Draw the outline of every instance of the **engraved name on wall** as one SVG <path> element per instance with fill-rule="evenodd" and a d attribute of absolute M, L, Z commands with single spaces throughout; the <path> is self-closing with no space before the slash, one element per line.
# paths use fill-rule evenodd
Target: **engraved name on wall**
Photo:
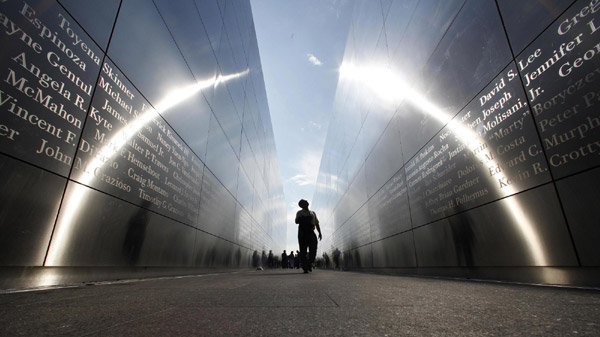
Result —
<path fill-rule="evenodd" d="M 177 220 L 192 224 L 197 221 L 203 168 L 203 164 L 159 114 L 141 95 L 117 68 L 114 64 L 107 60 L 102 66 L 102 70 L 74 164 L 73 179 L 79 182 L 117 196 L 137 204 L 149 204 L 150 208 Z"/>
<path fill-rule="evenodd" d="M 48 6 L 41 1 L 28 0 L 0 2 L 0 41 L 3 51 L 0 56 L 0 151 L 65 176 L 69 173 L 92 95 L 94 84 L 99 72 L 103 54 L 95 44 L 59 5 Z"/>
<path fill-rule="evenodd" d="M 516 59 L 531 105 L 531 109 L 541 136 L 544 150 L 554 177 L 558 178 L 600 165 L 600 117 L 598 108 L 600 101 L 600 1 L 580 1 L 574 5 L 550 27 Z"/>
<path fill-rule="evenodd" d="M 203 167 L 202 163 L 174 131 L 134 87 L 110 60 L 103 62 L 104 54 L 86 34 L 59 5 L 36 0 L 0 2 L 1 44 L 8 47 L 0 56 L 0 151 L 9 155 L 67 177 L 72 168 L 71 179 L 134 203 L 148 207 L 177 220 L 192 224 L 197 222 Z"/>
<path fill-rule="evenodd" d="M 499 198 L 511 195 L 550 180 L 546 162 L 535 129 L 526 97 L 520 82 L 516 64 L 511 63 L 430 142 L 405 166 L 409 190 L 410 202 L 414 226 L 430 222 Z"/>

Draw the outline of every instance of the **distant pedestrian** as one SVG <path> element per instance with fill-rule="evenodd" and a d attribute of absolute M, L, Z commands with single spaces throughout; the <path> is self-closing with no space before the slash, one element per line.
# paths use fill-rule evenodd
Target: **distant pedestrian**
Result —
<path fill-rule="evenodd" d="M 282 269 L 287 269 L 289 267 L 288 262 L 288 256 L 286 252 L 286 250 L 284 250 L 282 254 L 282 262 L 281 260 L 282 265 Z"/>
<path fill-rule="evenodd" d="M 293 251 L 291 251 L 288 257 L 289 267 L 289 268 L 293 269 L 294 268 L 295 258 Z"/>
<path fill-rule="evenodd" d="M 269 268 L 273 268 L 274 260 L 272 249 L 271 251 L 270 249 L 267 260 L 267 264 Z"/>
<path fill-rule="evenodd" d="M 256 268 L 257 267 L 258 267 L 260 263 L 260 259 L 257 251 L 256 250 L 253 252 L 252 259 L 252 266 Z"/>
<path fill-rule="evenodd" d="M 325 252 L 322 254 L 325 265 L 325 268 L 328 269 L 329 269 L 330 265 L 330 259 L 327 253 Z"/>
<path fill-rule="evenodd" d="M 337 269 L 339 268 L 339 261 L 341 253 L 338 248 L 335 248 L 334 252 L 333 253 L 333 258 L 336 270 Z"/>

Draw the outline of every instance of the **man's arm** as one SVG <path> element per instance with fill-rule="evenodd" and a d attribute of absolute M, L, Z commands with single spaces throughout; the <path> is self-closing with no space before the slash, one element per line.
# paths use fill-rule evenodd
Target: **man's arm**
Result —
<path fill-rule="evenodd" d="M 320 227 L 317 223 L 316 226 L 317 231 L 318 229 L 319 234 L 318 236 L 319 240 L 322 240 L 322 236 L 321 232 Z"/>
<path fill-rule="evenodd" d="M 315 226 L 319 234 L 319 240 L 322 240 L 322 236 L 319 224 L 319 221 L 315 212 L 313 212 L 313 214 L 315 222 Z"/>

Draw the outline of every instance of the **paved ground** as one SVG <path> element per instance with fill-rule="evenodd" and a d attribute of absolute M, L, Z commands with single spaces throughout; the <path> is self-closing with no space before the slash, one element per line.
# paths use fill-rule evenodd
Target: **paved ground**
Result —
<path fill-rule="evenodd" d="M 305 275 L 295 270 L 267 270 L 237 273 L 90 285 L 69 288 L 0 294 L 0 335 L 157 336 L 437 336 L 585 336 L 600 336 L 600 291 L 392 276 L 321 270 Z"/>

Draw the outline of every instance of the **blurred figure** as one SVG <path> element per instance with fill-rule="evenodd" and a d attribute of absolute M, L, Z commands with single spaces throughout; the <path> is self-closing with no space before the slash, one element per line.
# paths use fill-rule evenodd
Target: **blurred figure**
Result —
<path fill-rule="evenodd" d="M 208 250 L 206 255 L 205 256 L 205 265 L 210 266 L 215 266 L 216 264 L 217 252 L 217 248 L 215 245 Z"/>
<path fill-rule="evenodd" d="M 326 270 L 327 269 L 331 268 L 330 267 L 330 260 L 328 255 L 325 251 L 322 255 L 324 262 Z"/>
<path fill-rule="evenodd" d="M 253 252 L 252 259 L 252 266 L 255 268 L 259 266 L 260 259 L 257 251 L 256 250 Z"/>
<path fill-rule="evenodd" d="M 239 267 L 241 263 L 241 259 L 242 255 L 241 250 L 238 246 L 238 248 L 235 254 L 235 266 Z"/>
<path fill-rule="evenodd" d="M 287 256 L 286 250 L 284 250 L 281 257 L 282 257 L 282 262 L 281 260 L 282 268 L 283 269 L 287 269 L 289 267 L 288 262 L 288 254 Z"/>
<path fill-rule="evenodd" d="M 336 270 L 337 269 L 339 269 L 339 260 L 341 253 L 338 248 L 335 248 L 334 252 L 333 253 L 333 258 Z"/>
<path fill-rule="evenodd" d="M 274 262 L 274 260 L 272 250 L 270 250 L 268 256 L 267 260 L 267 264 L 268 268 L 273 268 Z"/>
<path fill-rule="evenodd" d="M 279 256 L 274 256 L 274 268 L 278 268 L 277 269 L 281 267 L 281 261 Z"/>
<path fill-rule="evenodd" d="M 145 209 L 150 207 L 151 203 L 145 200 L 142 204 L 142 208 L 139 208 L 137 212 L 129 219 L 128 226 L 122 247 L 122 253 L 126 259 L 129 265 L 137 265 L 142 247 L 145 240 L 147 223 L 148 223 L 148 211 Z"/>
<path fill-rule="evenodd" d="M 476 245 L 476 236 L 472 228 L 474 222 L 469 214 L 470 213 L 461 213 L 458 217 L 459 221 L 452 221 L 450 224 L 451 233 L 454 244 L 456 258 L 459 266 L 464 266 L 471 267 L 475 265 L 475 261 L 473 251 L 473 249 Z M 463 211 L 462 205 L 460 205 L 455 208 L 457 212 Z"/>
<path fill-rule="evenodd" d="M 299 256 L 299 252 L 297 249 L 296 254 L 296 258 L 294 262 L 294 267 L 297 269 L 301 268 L 300 267 L 301 261 Z"/>
<path fill-rule="evenodd" d="M 309 205 L 308 201 L 302 199 L 298 202 L 298 206 L 302 209 L 296 213 L 295 223 L 298 224 L 299 257 L 305 274 L 306 273 L 311 272 L 313 264 L 315 260 L 318 242 L 314 232 L 315 227 L 319 233 L 318 237 L 321 241 L 322 236 L 317 216 L 315 212 L 308 209 Z M 307 254 L 307 249 L 308 251 L 308 257 Z"/>
<path fill-rule="evenodd" d="M 265 268 L 267 265 L 267 256 L 264 250 L 262 251 L 261 260 L 261 267 Z"/>
<path fill-rule="evenodd" d="M 293 269 L 294 268 L 295 258 L 293 251 L 291 251 L 289 256 L 288 257 L 289 268 Z"/>

